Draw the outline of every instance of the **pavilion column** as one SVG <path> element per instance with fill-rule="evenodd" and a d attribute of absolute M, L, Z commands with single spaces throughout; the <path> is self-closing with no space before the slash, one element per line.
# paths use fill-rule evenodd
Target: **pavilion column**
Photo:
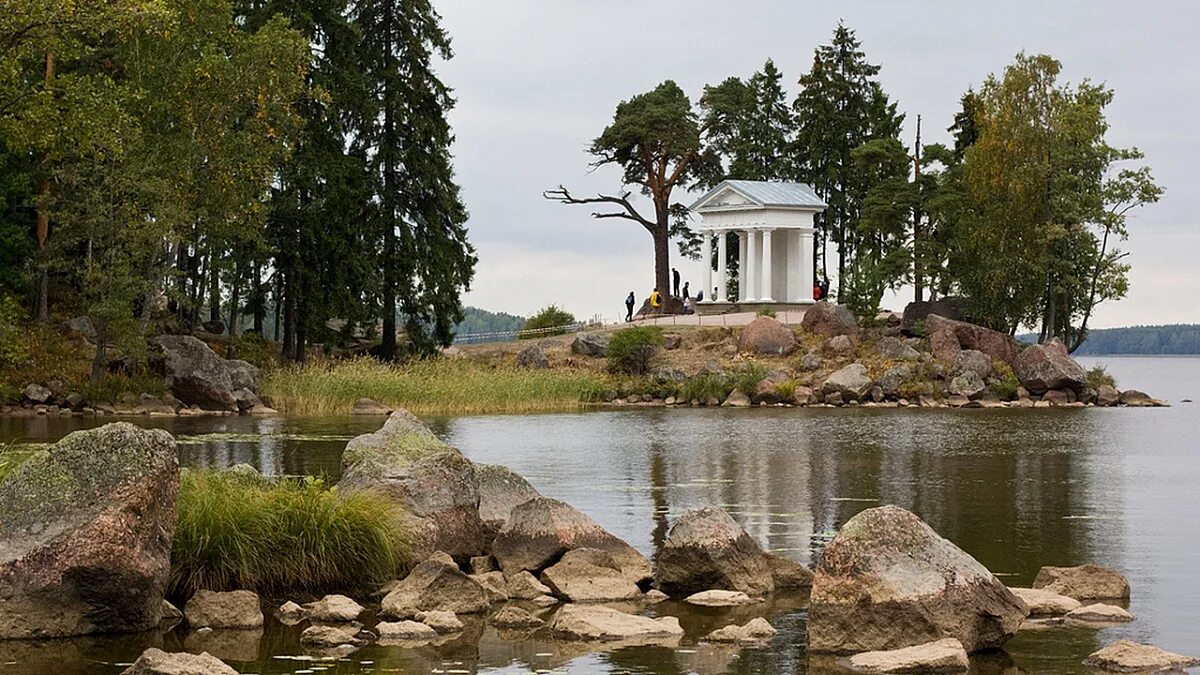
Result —
<path fill-rule="evenodd" d="M 754 230 L 747 230 L 747 254 L 745 279 L 747 281 L 745 293 L 745 300 L 750 301 L 758 300 L 759 295 L 759 287 L 760 279 L 758 269 L 758 232 Z"/>
<path fill-rule="evenodd" d="M 727 247 L 728 231 L 720 231 L 717 235 L 718 239 L 717 254 L 717 294 L 716 299 L 723 302 L 728 301 L 727 284 Z"/>
<path fill-rule="evenodd" d="M 772 241 L 772 235 L 773 231 L 770 229 L 765 229 L 762 233 L 762 269 L 760 299 L 765 302 L 773 302 L 773 296 Z"/>
<path fill-rule="evenodd" d="M 707 231 L 701 231 L 702 245 L 701 257 L 704 262 L 702 278 L 703 282 L 702 289 L 709 301 L 716 300 L 708 295 L 711 291 L 712 285 L 712 243 L 711 232 Z"/>
<path fill-rule="evenodd" d="M 738 301 L 745 301 L 748 297 L 747 252 L 747 245 L 748 233 L 742 229 L 737 232 L 738 240 L 739 254 L 738 263 Z"/>
<path fill-rule="evenodd" d="M 802 296 L 801 301 L 812 301 L 811 290 L 816 281 L 814 270 L 813 247 L 813 231 L 809 229 L 802 229 L 797 232 L 799 242 L 798 263 L 802 282 L 808 290 L 808 295 Z"/>
<path fill-rule="evenodd" d="M 807 295 L 811 295 L 811 283 L 803 278 L 802 269 L 803 250 L 802 243 L 802 232 L 798 229 L 785 229 L 786 262 L 787 292 L 785 300 L 792 303 L 803 302 Z"/>

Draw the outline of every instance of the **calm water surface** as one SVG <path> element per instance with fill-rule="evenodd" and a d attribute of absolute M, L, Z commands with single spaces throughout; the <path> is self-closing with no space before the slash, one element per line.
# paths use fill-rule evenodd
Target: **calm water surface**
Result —
<path fill-rule="evenodd" d="M 861 509 L 890 502 L 912 510 L 1012 585 L 1029 585 L 1040 565 L 1106 564 L 1127 572 L 1134 592 L 1129 609 L 1139 618 L 1127 626 L 1101 630 L 1067 628 L 1022 632 L 1002 652 L 973 660 L 978 673 L 1082 673 L 1081 659 L 1110 640 L 1125 637 L 1185 653 L 1200 654 L 1200 579 L 1200 551 L 1194 525 L 1200 517 L 1200 410 L 1182 399 L 1200 399 L 1200 358 L 1084 358 L 1106 364 L 1120 386 L 1138 388 L 1173 402 L 1168 409 L 996 410 L 879 410 L 861 409 L 651 410 L 531 416 L 491 416 L 429 420 L 437 432 L 476 461 L 509 465 L 547 495 L 566 500 L 648 555 L 661 543 L 675 517 L 705 504 L 727 507 L 766 547 L 810 565 L 837 528 Z M 371 647 L 335 661 L 299 660 L 298 630 L 269 625 L 266 632 L 203 636 L 176 631 L 160 635 L 34 643 L 0 643 L 0 673 L 117 673 L 147 646 L 213 652 L 245 673 L 805 673 L 803 599 L 783 598 L 765 608 L 697 612 L 667 603 L 656 611 L 679 615 L 688 635 L 678 648 L 632 648 L 589 654 L 575 646 L 538 639 L 516 640 L 476 624 L 450 644 L 414 649 Z M 137 419 L 177 434 L 183 464 L 215 468 L 246 461 L 268 474 L 338 473 L 340 454 L 348 438 L 379 426 L 379 418 L 266 419 Z M 764 613 L 781 632 L 768 647 L 757 649 L 719 648 L 695 644 L 708 630 Z M 36 445 L 97 422 L 77 418 L 0 419 L 0 440 Z"/>

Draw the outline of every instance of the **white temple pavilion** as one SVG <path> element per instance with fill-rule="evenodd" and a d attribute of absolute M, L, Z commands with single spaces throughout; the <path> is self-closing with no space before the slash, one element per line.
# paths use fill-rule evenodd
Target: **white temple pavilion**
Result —
<path fill-rule="evenodd" d="M 807 183 L 725 180 L 691 205 L 691 211 L 701 216 L 698 230 L 702 238 L 702 260 L 711 261 L 704 267 L 703 284 L 706 299 L 696 307 L 702 314 L 752 310 L 765 306 L 775 307 L 811 303 L 815 281 L 813 245 L 814 215 L 828 208 Z M 737 235 L 738 256 L 737 297 L 731 297 L 728 288 L 727 249 L 730 232 Z M 715 275 L 711 262 L 714 237 L 717 251 Z"/>

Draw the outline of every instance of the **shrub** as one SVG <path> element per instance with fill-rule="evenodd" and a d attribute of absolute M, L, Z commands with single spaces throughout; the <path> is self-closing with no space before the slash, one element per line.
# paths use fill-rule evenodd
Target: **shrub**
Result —
<path fill-rule="evenodd" d="M 740 391 L 748 395 L 752 395 L 760 382 L 765 378 L 769 371 L 766 366 L 757 362 L 751 361 L 740 368 L 734 375 L 735 387 Z"/>
<path fill-rule="evenodd" d="M 1012 400 L 1016 398 L 1020 384 L 1019 380 L 1010 365 L 1002 361 L 996 360 L 992 363 L 994 374 L 994 379 L 988 385 L 992 392 L 996 394 L 1001 400 Z"/>
<path fill-rule="evenodd" d="M 0 370 L 12 369 L 21 364 L 28 358 L 28 348 L 24 339 L 24 332 L 21 328 L 21 324 L 24 313 L 16 300 L 8 296 L 0 296 Z"/>
<path fill-rule="evenodd" d="M 638 375 L 647 373 L 652 361 L 660 346 L 664 343 L 663 330 L 656 326 L 639 326 L 618 331 L 611 336 L 608 347 L 608 367 L 611 372 Z"/>
<path fill-rule="evenodd" d="M 714 399 L 722 402 L 733 389 L 733 385 L 729 377 L 725 375 L 706 371 L 696 374 L 682 383 L 680 387 L 680 398 L 686 401 L 697 401 L 703 403 Z"/>
<path fill-rule="evenodd" d="M 563 310 L 552 304 L 548 306 L 526 321 L 517 335 L 518 339 L 526 339 L 565 334 L 570 326 L 576 322 L 575 317 L 570 313 Z"/>
<path fill-rule="evenodd" d="M 275 345 L 262 336 L 255 333 L 245 333 L 240 336 L 232 339 L 228 349 L 231 358 L 244 360 L 260 368 L 271 366 L 277 364 L 279 352 Z"/>
<path fill-rule="evenodd" d="M 926 319 L 918 319 L 912 323 L 910 331 L 914 336 L 923 337 L 928 337 L 928 329 Z"/>
<path fill-rule="evenodd" d="M 757 312 L 757 316 L 763 316 L 771 318 L 776 318 L 776 312 L 768 306 L 765 306 Z"/>
<path fill-rule="evenodd" d="M 342 497 L 317 478 L 271 480 L 227 472 L 188 471 L 183 474 L 178 500 L 178 523 L 172 550 L 172 564 L 169 595 L 183 599 L 199 589 L 221 590 L 244 589 L 265 593 L 370 591 L 408 567 L 407 546 L 402 525 L 403 512 L 392 500 L 369 491 Z"/>
<path fill-rule="evenodd" d="M 145 393 L 160 396 L 166 393 L 166 384 L 162 377 L 146 372 L 134 376 L 119 371 L 118 373 L 105 373 L 97 383 L 86 381 L 77 389 L 89 402 L 117 402 L 123 394 L 129 393 L 135 396 Z"/>
<path fill-rule="evenodd" d="M 1115 387 L 1115 379 L 1108 373 L 1105 365 L 1098 364 L 1087 371 L 1086 383 L 1088 387 L 1094 390 L 1098 390 L 1102 386 L 1111 386 Z"/>

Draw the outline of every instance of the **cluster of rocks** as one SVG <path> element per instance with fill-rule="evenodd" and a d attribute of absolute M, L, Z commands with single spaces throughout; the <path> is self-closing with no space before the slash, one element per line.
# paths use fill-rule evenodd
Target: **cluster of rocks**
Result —
<path fill-rule="evenodd" d="M 1131 621 L 1135 618 L 1121 606 L 1129 603 L 1129 582 L 1117 571 L 1095 565 L 1041 568 L 1031 588 L 1008 588 L 975 559 L 939 535 L 912 513 L 893 505 L 865 510 L 849 520 L 824 550 L 812 584 L 807 630 L 809 657 L 860 672 L 877 673 L 933 672 L 968 672 L 968 653 L 1001 648 L 1019 629 L 1066 625 L 1098 628 Z M 1149 665 L 1173 667 L 1198 661 L 1148 646 L 1120 641 L 1093 654 L 1083 663 L 1095 668 L 1120 672 L 1142 671 Z"/>
<path fill-rule="evenodd" d="M 30 384 L 23 390 L 21 401 L 15 406 L 0 406 L 0 414 L 17 415 L 82 415 L 91 416 L 114 415 L 185 416 L 216 415 L 272 415 L 278 413 L 259 396 L 259 369 L 246 361 L 220 358 L 206 343 L 192 336 L 166 335 L 150 338 L 151 368 L 163 376 L 167 392 L 162 395 L 124 393 L 115 401 L 93 401 L 61 380 Z"/>
<path fill-rule="evenodd" d="M 602 399 L 613 404 L 749 407 L 753 406 L 984 407 L 1065 407 L 1110 406 L 1150 407 L 1167 405 L 1137 390 L 1119 391 L 1109 383 L 1091 387 L 1088 374 L 1069 354 L 1065 346 L 1057 340 L 1025 347 L 1005 333 L 933 313 L 893 321 L 882 329 L 863 330 L 851 312 L 842 306 L 819 302 L 807 310 L 798 332 L 765 315 L 756 318 L 737 334 L 735 355 L 755 357 L 784 357 L 799 353 L 802 344 L 819 345 L 765 373 L 750 390 L 735 389 L 724 398 L 690 399 L 683 396 L 609 392 Z M 686 380 L 717 375 L 732 383 L 734 376 L 712 360 L 693 375 L 663 367 L 650 374 L 661 383 L 676 383 L 680 392 L 687 392 Z M 572 346 L 574 353 L 591 357 L 602 354 L 600 336 L 578 336 Z M 934 304 L 928 311 L 950 311 Z M 906 324 L 923 335 L 904 331 Z"/>

